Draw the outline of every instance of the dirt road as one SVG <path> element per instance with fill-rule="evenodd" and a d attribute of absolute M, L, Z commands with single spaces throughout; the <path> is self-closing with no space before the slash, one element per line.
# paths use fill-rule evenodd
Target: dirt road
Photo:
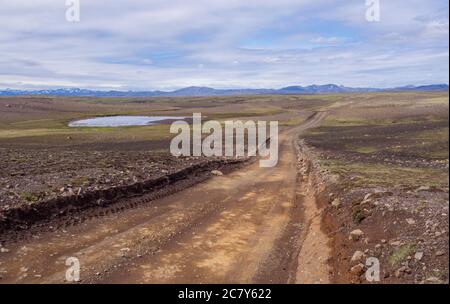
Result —
<path fill-rule="evenodd" d="M 81 283 L 301 283 L 328 282 L 328 267 L 326 261 L 329 254 L 326 236 L 321 232 L 313 185 L 307 176 L 298 176 L 297 158 L 294 140 L 299 133 L 320 123 L 325 114 L 318 112 L 300 126 L 281 133 L 279 139 L 280 149 L 278 166 L 271 168 L 262 168 L 255 162 L 242 169 L 223 176 L 219 176 L 175 194 L 143 204 L 130 204 L 133 208 L 108 213 L 77 224 L 60 227 L 51 232 L 40 232 L 11 244 L 0 255 L 0 283 L 61 283 L 65 281 L 66 263 L 67 257 L 77 257 L 81 264 Z M 146 196 L 132 199 L 146 201 Z"/>

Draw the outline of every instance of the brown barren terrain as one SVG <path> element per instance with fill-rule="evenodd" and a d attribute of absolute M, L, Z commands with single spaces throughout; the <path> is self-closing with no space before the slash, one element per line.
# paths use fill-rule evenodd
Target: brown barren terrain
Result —
<path fill-rule="evenodd" d="M 0 98 L 0 283 L 61 283 L 65 281 L 66 259 L 74 256 L 81 261 L 81 283 L 365 283 L 366 258 L 375 257 L 380 261 L 381 283 L 448 283 L 448 92 L 406 93 L 388 93 L 293 96 L 265 96 L 190 98 L 115 99 L 36 97 Z M 71 120 L 96 116 L 122 114 L 190 116 L 200 112 L 205 119 L 277 120 L 280 124 L 279 163 L 275 168 L 261 168 L 255 159 L 173 157 L 168 150 L 170 142 L 169 124 L 139 127 L 103 128 L 70 128 L 66 125 Z M 213 170 L 219 170 L 225 174 L 217 177 Z"/>

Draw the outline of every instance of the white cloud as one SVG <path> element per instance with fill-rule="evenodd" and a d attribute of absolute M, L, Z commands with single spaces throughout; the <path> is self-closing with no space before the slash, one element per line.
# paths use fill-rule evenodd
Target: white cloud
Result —
<path fill-rule="evenodd" d="M 448 2 L 444 0 L 381 1 L 381 23 L 368 23 L 365 19 L 365 0 L 340 1 L 332 0 L 251 0 L 137 1 L 81 0 L 81 23 L 66 23 L 64 0 L 17 0 L 1 2 L 0 12 L 0 87 L 43 87 L 74 86 L 87 88 L 160 89 L 171 89 L 192 85 L 205 85 L 219 87 L 276 87 L 293 84 L 334 83 L 356 86 L 391 86 L 412 83 L 448 82 Z"/>

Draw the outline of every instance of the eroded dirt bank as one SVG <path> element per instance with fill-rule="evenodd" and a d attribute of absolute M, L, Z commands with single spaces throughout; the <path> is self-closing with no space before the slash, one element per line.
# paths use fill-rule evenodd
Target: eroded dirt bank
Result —
<path fill-rule="evenodd" d="M 329 277 L 327 237 L 320 229 L 320 212 L 316 199 L 315 178 L 309 174 L 308 162 L 304 162 L 297 156 L 296 139 L 298 134 L 319 124 L 325 114 L 320 112 L 309 118 L 305 123 L 280 134 L 279 165 L 273 168 L 261 168 L 257 162 L 223 176 L 217 176 L 197 185 L 158 199 L 153 193 L 123 199 L 123 206 L 109 210 L 98 209 L 98 216 L 83 218 L 74 217 L 60 226 L 52 227 L 51 231 L 35 230 L 26 238 L 18 238 L 7 244 L 7 250 L 0 255 L 0 273 L 3 282 L 32 283 L 55 283 L 64 282 L 66 268 L 65 261 L 69 256 L 80 259 L 82 283 L 126 283 L 245 283 L 250 282 L 287 283 L 329 282 Z M 52 223 L 45 224 L 49 229 Z"/>
<path fill-rule="evenodd" d="M 330 246 L 332 241 L 328 234 L 329 227 L 324 226 L 323 218 L 323 214 L 326 204 L 323 195 L 331 181 L 325 179 L 316 160 L 305 144 L 303 140 L 299 139 L 296 143 L 298 162 L 298 190 L 297 197 L 301 201 L 304 212 L 303 218 L 305 227 L 301 239 L 301 249 L 298 255 L 298 263 L 296 279 L 296 283 L 332 283 L 332 275 L 334 269 L 330 263 L 332 259 L 333 253 Z"/>

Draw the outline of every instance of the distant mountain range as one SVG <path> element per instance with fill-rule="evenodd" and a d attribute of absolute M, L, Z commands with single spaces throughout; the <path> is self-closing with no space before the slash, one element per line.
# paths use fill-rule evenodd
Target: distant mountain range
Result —
<path fill-rule="evenodd" d="M 217 89 L 206 87 L 189 87 L 169 92 L 163 91 L 103 91 L 82 89 L 78 88 L 42 90 L 14 90 L 12 89 L 0 90 L 0 96 L 46 95 L 51 96 L 67 96 L 90 97 L 183 97 L 206 96 L 220 96 L 243 95 L 256 95 L 279 94 L 285 95 L 292 94 L 318 94 L 341 93 L 387 92 L 392 91 L 449 91 L 449 84 L 438 84 L 418 86 L 407 86 L 384 89 L 372 88 L 356 88 L 341 86 L 333 84 L 327 84 L 325 85 L 295 86 L 291 86 L 279 89 Z"/>

